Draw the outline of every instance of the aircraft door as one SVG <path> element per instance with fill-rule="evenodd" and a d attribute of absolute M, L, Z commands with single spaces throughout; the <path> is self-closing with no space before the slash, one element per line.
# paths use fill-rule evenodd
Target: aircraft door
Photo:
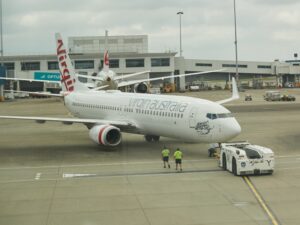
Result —
<path fill-rule="evenodd" d="M 198 109 L 194 107 L 193 107 L 190 112 L 189 115 L 189 127 L 191 128 L 195 128 L 197 124 L 197 119 Z"/>

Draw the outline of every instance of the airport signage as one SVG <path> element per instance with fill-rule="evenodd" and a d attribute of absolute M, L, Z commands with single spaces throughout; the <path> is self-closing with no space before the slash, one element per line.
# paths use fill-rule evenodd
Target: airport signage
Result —
<path fill-rule="evenodd" d="M 37 80 L 55 81 L 60 81 L 60 73 L 58 72 L 34 72 L 34 79 Z"/>

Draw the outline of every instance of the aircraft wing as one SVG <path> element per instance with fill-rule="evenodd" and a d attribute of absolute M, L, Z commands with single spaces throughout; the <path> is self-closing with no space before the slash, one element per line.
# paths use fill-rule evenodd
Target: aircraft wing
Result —
<path fill-rule="evenodd" d="M 46 96 L 53 97 L 64 97 L 64 95 L 62 94 L 56 94 L 44 92 L 35 92 L 23 91 L 9 90 L 5 90 L 5 92 L 9 92 L 20 93 L 26 93 L 32 95 Z"/>
<path fill-rule="evenodd" d="M 234 77 L 232 77 L 232 96 L 230 98 L 218 101 L 217 102 L 217 103 L 222 104 L 233 101 L 234 100 L 235 100 L 239 99 L 239 95 L 237 86 L 236 81 Z"/>
<path fill-rule="evenodd" d="M 145 73 L 149 73 L 151 71 L 141 71 L 143 72 L 131 73 L 133 74 L 120 75 L 115 77 L 115 80 L 119 80 L 124 79 L 135 76 L 140 75 Z M 103 78 L 96 76 L 84 75 L 80 74 L 76 74 L 77 77 L 79 77 L 91 79 L 96 80 L 103 81 Z"/>
<path fill-rule="evenodd" d="M 48 121 L 53 122 L 60 122 L 67 125 L 70 125 L 74 123 L 79 123 L 87 125 L 104 124 L 109 124 L 118 127 L 122 130 L 127 130 L 136 129 L 138 128 L 134 123 L 130 122 L 126 122 L 122 121 L 94 119 L 74 118 L 64 118 L 44 117 L 36 117 L 16 116 L 6 116 L 0 115 L 0 119 L 6 119 L 25 120 L 30 120 L 35 121 L 38 123 L 44 123 Z"/>
<path fill-rule="evenodd" d="M 43 80 L 30 79 L 16 78 L 12 78 L 0 77 L 0 79 L 6 80 L 17 81 L 22 81 L 37 82 L 52 83 L 56 83 L 61 84 L 61 82 L 59 81 Z"/>
<path fill-rule="evenodd" d="M 77 74 L 75 75 L 78 77 L 80 77 L 90 79 L 103 81 L 104 80 L 100 77 L 87 75 Z"/>
<path fill-rule="evenodd" d="M 120 87 L 132 85 L 137 83 L 153 81 L 158 80 L 163 80 L 171 78 L 182 77 L 191 76 L 195 75 L 211 73 L 216 72 L 224 71 L 224 69 L 219 69 L 221 70 L 215 70 L 199 72 L 183 74 L 175 75 L 166 76 L 162 77 L 146 79 L 136 80 L 130 81 L 126 81 L 120 82 L 118 83 L 118 87 Z"/>
<path fill-rule="evenodd" d="M 152 72 L 150 71 L 144 71 L 140 72 L 129 74 L 116 76 L 115 80 L 119 80 L 124 79 L 135 76 L 140 75 L 142 74 Z"/>

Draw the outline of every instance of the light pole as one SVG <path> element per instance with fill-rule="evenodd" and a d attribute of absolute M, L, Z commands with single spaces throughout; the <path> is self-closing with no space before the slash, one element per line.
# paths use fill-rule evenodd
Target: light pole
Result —
<path fill-rule="evenodd" d="M 1 12 L 0 20 L 1 18 L 0 28 L 1 44 L 1 66 L 3 62 L 3 27 L 2 29 L 3 25 L 3 23 L 2 19 L 3 21 L 2 10 L 2 0 L 0 0 L 0 14 Z"/>
<path fill-rule="evenodd" d="M 239 81 L 238 66 L 238 57 L 237 42 L 237 35 L 236 20 L 236 7 L 235 0 L 233 0 L 234 6 L 234 22 L 235 38 L 235 55 L 236 71 L 236 80 L 238 88 L 239 88 Z"/>
<path fill-rule="evenodd" d="M 183 15 L 183 11 L 179 11 L 178 13 L 177 11 L 177 15 L 179 15 L 179 21 L 180 35 L 180 57 L 182 57 L 182 42 L 181 27 L 181 16 Z"/>
<path fill-rule="evenodd" d="M 2 26 L 3 26 L 2 7 L 2 0 L 0 0 L 0 21 L 1 19 L 0 24 L 0 33 L 1 43 L 0 41 L 1 47 L 1 54 L 0 65 L 2 71 L 3 69 L 3 38 L 2 29 L 3 31 Z M 0 101 L 3 101 L 4 100 L 4 96 L 3 83 L 2 85 L 0 81 Z"/>

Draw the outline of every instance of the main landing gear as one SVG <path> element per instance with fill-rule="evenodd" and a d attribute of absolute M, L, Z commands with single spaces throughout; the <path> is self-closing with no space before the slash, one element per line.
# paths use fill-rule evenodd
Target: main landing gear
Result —
<path fill-rule="evenodd" d="M 158 142 L 160 138 L 160 136 L 150 135 L 145 135 L 145 140 L 148 142 Z"/>

